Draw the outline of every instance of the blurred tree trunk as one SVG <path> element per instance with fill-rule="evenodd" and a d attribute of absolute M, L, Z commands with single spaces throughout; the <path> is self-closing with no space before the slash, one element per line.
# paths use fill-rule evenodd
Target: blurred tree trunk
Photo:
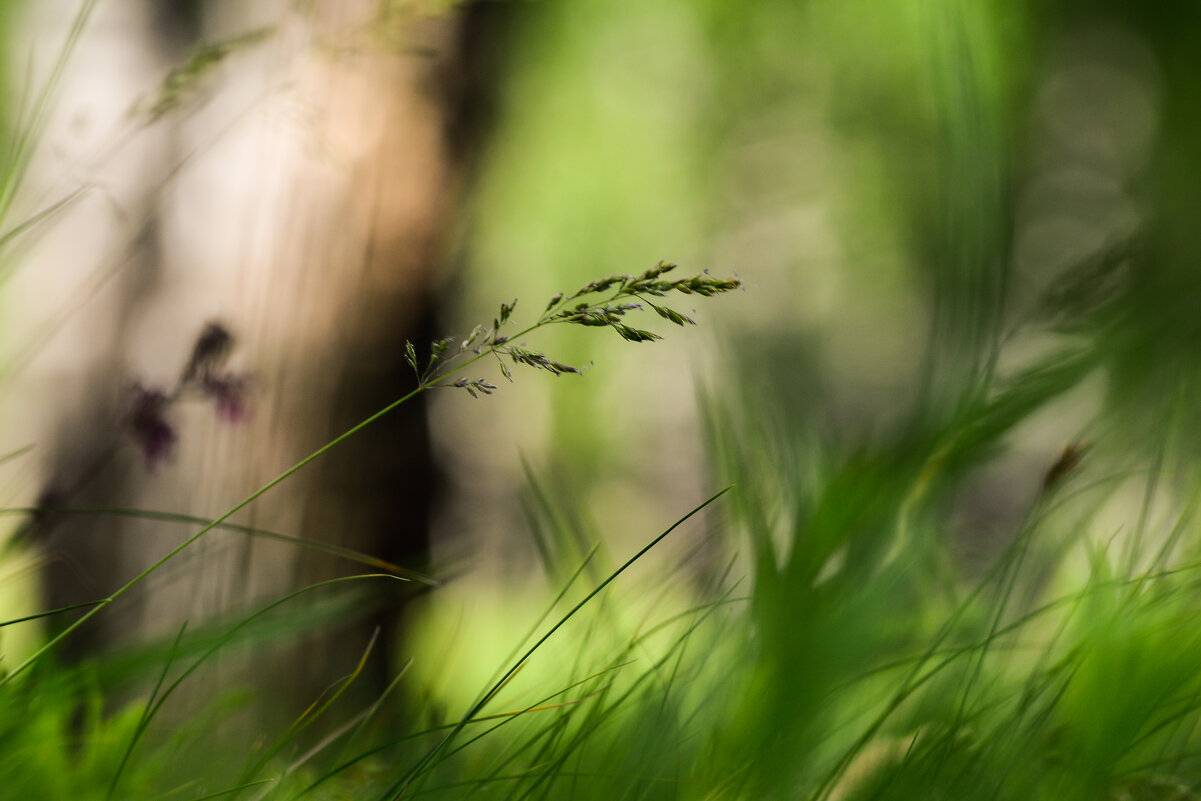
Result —
<path fill-rule="evenodd" d="M 102 155 L 88 179 L 104 188 L 73 208 L 36 250 L 17 290 L 42 293 L 29 318 L 65 320 L 37 349 L 22 389 L 39 398 L 45 474 L 43 506 L 124 506 L 214 518 L 314 450 L 412 389 L 414 380 L 403 361 L 404 341 L 429 342 L 432 304 L 451 240 L 458 160 L 446 134 L 454 112 L 459 19 L 368 0 L 316 0 L 308 4 L 123 0 L 99 5 L 64 80 L 62 108 L 49 131 L 62 142 L 68 164 Z M 423 408 L 419 398 L 354 437 L 259 500 L 236 519 L 245 524 L 354 549 L 408 567 L 420 567 L 435 481 Z M 66 649 L 76 656 L 252 608 L 318 580 L 374 570 L 332 556 L 234 532 L 214 531 L 72 636 Z M 52 608 L 105 597 L 199 528 L 123 517 L 45 513 L 39 522 L 46 602 Z M 290 719 L 356 665 L 377 624 L 392 630 L 396 595 L 380 593 L 391 600 L 332 623 L 254 667 Z M 246 418 L 219 420 L 218 397 L 198 391 L 153 411 L 160 437 L 138 426 L 138 399 L 157 391 L 171 397 L 201 333 L 213 321 L 233 337 L 217 375 L 244 382 Z M 384 636 L 363 687 L 376 690 L 386 681 L 389 640 Z M 70 17 L 66 0 L 38 13 L 43 31 Z M 55 165 L 41 162 L 34 174 L 54 175 Z"/>

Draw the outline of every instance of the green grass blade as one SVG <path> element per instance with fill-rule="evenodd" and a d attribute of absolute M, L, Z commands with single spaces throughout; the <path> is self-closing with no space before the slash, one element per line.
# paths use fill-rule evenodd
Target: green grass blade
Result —
<path fill-rule="evenodd" d="M 489 698 L 560 628 L 612 582 L 678 527 L 732 489 L 732 485 L 724 488 L 687 513 L 651 541 L 611 574 L 565 615 L 528 650 L 483 697 L 464 715 L 456 726 L 403 776 L 388 789 L 381 798 L 387 801 L 398 798 L 408 786 L 430 763 L 467 723 L 479 713 Z"/>

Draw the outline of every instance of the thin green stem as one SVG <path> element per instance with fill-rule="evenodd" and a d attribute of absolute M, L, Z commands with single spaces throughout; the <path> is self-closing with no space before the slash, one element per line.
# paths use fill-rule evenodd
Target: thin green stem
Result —
<path fill-rule="evenodd" d="M 433 578 L 363 552 L 341 546 L 314 540 L 309 540 L 269 530 L 235 523 L 223 522 L 217 528 L 265 539 L 270 539 L 307 549 L 318 551 L 393 573 L 402 578 L 431 586 L 437 586 L 441 583 Z M 178 513 L 122 507 L 90 506 L 44 507 L 20 507 L 0 508 L 0 517 L 12 515 L 58 514 L 77 515 L 105 515 L 177 523 L 206 525 L 210 518 Z M 18 621 L 3 621 L 1 626 Z"/>
<path fill-rule="evenodd" d="M 448 376 L 482 358 L 481 354 L 428 383 L 419 386 L 324 445 L 253 492 L 226 512 L 210 522 L 141 572 L 107 597 L 101 600 L 90 610 L 44 644 L 0 680 L 0 687 L 8 684 L 85 623 L 209 532 L 220 526 L 227 520 L 275 487 L 341 443 Z"/>
<path fill-rule="evenodd" d="M 548 320 L 544 317 L 498 344 L 496 331 L 492 331 L 491 340 L 472 357 L 452 368 L 449 363 L 460 354 L 453 356 L 444 363 L 435 365 L 432 373 L 421 379 L 417 387 L 322 446 L 259 488 L 221 515 L 207 523 L 199 530 L 135 576 L 108 596 L 93 603 L 91 609 L 50 639 L 0 680 L 0 687 L 5 686 L 30 667 L 76 630 L 212 530 L 224 526 L 228 519 L 329 451 L 424 391 L 438 385 L 454 374 L 491 355 L 499 356 L 504 342 L 512 341 L 544 326 L 562 320 Z"/>
<path fill-rule="evenodd" d="M 536 642 L 524 654 L 460 719 L 459 723 L 405 774 L 385 792 L 383 799 L 398 799 L 411 783 L 425 768 L 483 708 L 495 694 L 525 663 L 535 652 L 569 620 L 620 575 L 683 523 L 733 488 L 731 484 L 713 495 L 690 511 L 653 539 L 596 587 L 569 611 Z"/>

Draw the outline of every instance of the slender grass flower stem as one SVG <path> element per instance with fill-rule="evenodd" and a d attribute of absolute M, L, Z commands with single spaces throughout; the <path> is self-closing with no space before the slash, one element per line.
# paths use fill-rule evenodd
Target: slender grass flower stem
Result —
<path fill-rule="evenodd" d="M 52 637 L 0 680 L 0 688 L 10 683 L 71 634 L 209 532 L 223 525 L 228 519 L 332 449 L 428 389 L 444 384 L 449 378 L 485 358 L 506 354 L 515 362 L 555 374 L 580 373 L 577 368 L 551 360 L 541 353 L 528 350 L 514 341 L 544 326 L 560 323 L 612 328 L 624 339 L 635 342 L 658 340 L 658 335 L 626 325 L 625 314 L 641 307 L 635 304 L 619 304 L 618 300 L 641 292 L 662 296 L 674 290 L 687 295 L 713 296 L 742 286 L 738 279 L 717 279 L 707 274 L 674 280 L 662 280 L 662 276 L 676 267 L 672 263 L 662 262 L 639 276 L 616 275 L 588 283 L 571 297 L 555 296 L 534 323 L 513 335 L 500 335 L 500 328 L 506 324 L 517 302 L 503 303 L 490 329 L 479 325 L 461 344 L 457 352 L 443 358 L 451 339 L 434 342 L 424 370 L 419 369 L 415 347 L 406 343 L 405 358 L 418 378 L 415 388 L 314 451 L 207 524 L 105 598 L 96 601 L 90 610 Z M 482 379 L 460 379 L 449 385 L 464 389 L 474 397 L 492 393 L 497 387 Z M 568 309 L 565 302 L 605 292 L 616 286 L 614 294 L 600 302 L 581 302 Z M 656 313 L 684 325 L 667 311 L 655 306 Z M 718 494 L 679 521 L 677 525 L 723 493 Z M 509 369 L 501 362 L 500 367 L 506 379 L 512 380 Z M 452 367 L 452 361 L 465 356 L 464 362 Z M 611 577 L 610 581 L 635 560 L 630 561 Z"/>
<path fill-rule="evenodd" d="M 133 588 L 154 572 L 209 532 L 218 527 L 235 514 L 336 446 L 431 386 L 431 384 L 418 387 L 324 445 L 253 492 L 226 512 L 210 522 L 104 599 L 97 602 L 95 606 L 44 644 L 0 680 L 0 686 L 5 686 L 72 633 Z M 468 361 L 457 370 L 468 366 Z"/>

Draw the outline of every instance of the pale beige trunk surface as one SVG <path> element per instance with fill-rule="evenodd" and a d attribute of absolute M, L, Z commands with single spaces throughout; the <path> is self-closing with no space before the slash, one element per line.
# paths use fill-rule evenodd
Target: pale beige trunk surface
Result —
<path fill-rule="evenodd" d="M 36 440 L 40 482 L 24 481 L 32 498 L 40 486 L 54 489 L 56 503 L 115 505 L 215 517 L 339 433 L 413 386 L 400 357 L 406 337 L 421 343 L 447 248 L 456 180 L 443 135 L 448 113 L 442 73 L 454 58 L 454 19 L 411 15 L 381 24 L 369 0 L 327 0 L 301 13 L 285 2 L 211 2 L 205 10 L 203 41 L 219 41 L 271 25 L 265 40 L 238 48 L 208 72 L 157 123 L 145 124 L 165 74 L 187 51 L 168 57 L 152 23 L 153 3 L 114 0 L 99 5 L 63 81 L 61 102 L 34 166 L 29 194 L 51 198 L 84 182 L 96 187 L 40 237 L 8 290 L 12 374 L 5 403 L 24 421 L 10 445 Z M 422 550 L 432 482 L 422 411 L 415 405 L 305 470 L 251 506 L 238 520 L 285 534 L 336 543 L 400 561 Z M 308 582 L 370 569 L 241 534 L 215 531 L 73 637 L 74 653 L 138 637 L 170 635 L 186 620 L 196 623 L 275 598 Z M 99 517 L 63 517 L 44 533 L 46 603 L 58 605 L 103 597 L 197 530 L 195 526 Z M 205 399 L 176 404 L 168 414 L 179 436 L 173 459 L 152 472 L 119 423 L 132 381 L 166 389 L 177 379 L 202 328 L 218 319 L 236 338 L 228 369 L 250 376 L 249 419 L 234 425 L 221 422 Z M 346 673 L 366 645 L 373 621 L 358 621 L 286 658 L 302 696 Z M 30 21 L 33 42 L 46 51 L 60 40 L 75 4 L 59 0 L 38 4 Z M 272 676 L 276 689 L 292 679 Z"/>

